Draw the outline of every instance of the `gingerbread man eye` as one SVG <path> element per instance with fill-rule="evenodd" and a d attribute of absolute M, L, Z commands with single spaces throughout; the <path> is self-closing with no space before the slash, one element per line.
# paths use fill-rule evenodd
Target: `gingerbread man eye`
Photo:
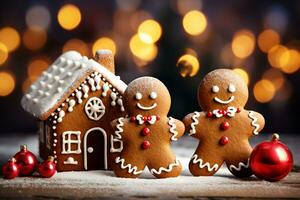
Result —
<path fill-rule="evenodd" d="M 135 95 L 136 100 L 141 100 L 142 98 L 142 94 L 139 92 L 138 91 Z"/>
<path fill-rule="evenodd" d="M 219 87 L 217 86 L 213 86 L 212 89 L 213 94 L 214 93 L 218 93 L 219 91 Z"/>
<path fill-rule="evenodd" d="M 236 87 L 232 84 L 229 84 L 228 90 L 230 93 L 234 93 L 236 91 Z"/>
<path fill-rule="evenodd" d="M 157 97 L 157 93 L 155 92 L 151 92 L 150 95 L 151 100 L 152 99 L 156 99 Z"/>

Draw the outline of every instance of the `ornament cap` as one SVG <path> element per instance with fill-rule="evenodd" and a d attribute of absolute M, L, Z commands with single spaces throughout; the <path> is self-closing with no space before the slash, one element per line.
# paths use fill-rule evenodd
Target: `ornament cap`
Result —
<path fill-rule="evenodd" d="M 16 158 L 14 157 L 13 157 L 8 160 L 15 163 L 16 162 Z"/>
<path fill-rule="evenodd" d="M 278 141 L 280 137 L 279 134 L 275 133 L 272 135 L 272 141 Z"/>
<path fill-rule="evenodd" d="M 48 156 L 48 159 L 46 160 L 53 162 L 54 161 L 54 157 L 52 156 Z"/>
<path fill-rule="evenodd" d="M 27 145 L 23 144 L 25 145 L 22 145 L 20 146 L 20 150 L 27 150 Z"/>

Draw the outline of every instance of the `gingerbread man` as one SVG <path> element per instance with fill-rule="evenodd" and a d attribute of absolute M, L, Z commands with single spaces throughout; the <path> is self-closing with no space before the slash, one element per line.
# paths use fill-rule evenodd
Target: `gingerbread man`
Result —
<path fill-rule="evenodd" d="M 244 107 L 248 99 L 248 89 L 246 84 L 238 74 L 232 70 L 228 69 L 217 69 L 207 74 L 199 85 L 198 94 L 198 100 L 203 112 L 196 112 L 188 114 L 184 119 L 184 123 L 189 135 L 201 140 L 195 152 L 190 161 L 189 166 L 190 172 L 195 176 L 207 176 L 214 175 L 222 165 L 224 161 L 231 173 L 238 177 L 249 177 L 252 173 L 249 164 L 249 157 L 252 150 L 248 140 L 252 135 L 256 135 L 263 129 L 265 122 L 263 116 L 257 112 L 245 110 Z"/>
<path fill-rule="evenodd" d="M 119 149 L 119 153 L 115 160 L 115 164 L 113 167 L 114 172 L 118 177 L 135 178 L 141 174 L 146 166 L 155 177 L 160 178 L 175 177 L 179 175 L 182 170 L 182 166 L 171 149 L 170 142 L 178 140 L 184 133 L 185 129 L 184 124 L 180 121 L 171 117 L 167 117 L 171 104 L 171 98 L 168 90 L 162 82 L 155 78 L 151 77 L 141 77 L 131 82 L 126 89 L 124 96 L 124 105 L 129 116 L 126 118 L 119 118 L 111 123 L 115 131 L 112 139 L 112 143 L 116 144 L 112 152 L 118 152 L 115 148 Z"/>

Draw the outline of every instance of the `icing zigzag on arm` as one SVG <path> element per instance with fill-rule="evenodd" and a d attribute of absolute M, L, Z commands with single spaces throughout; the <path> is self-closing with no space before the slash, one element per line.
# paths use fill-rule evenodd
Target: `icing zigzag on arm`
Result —
<path fill-rule="evenodd" d="M 172 171 L 174 166 L 179 166 L 180 164 L 179 160 L 176 159 L 175 162 L 170 164 L 167 168 L 161 167 L 158 169 L 158 171 L 155 169 L 154 168 L 149 171 L 153 174 L 158 174 L 158 175 L 162 173 L 163 172 L 170 172 Z"/>
<path fill-rule="evenodd" d="M 117 119 L 117 124 L 116 126 L 117 130 L 115 132 L 115 139 L 113 135 L 111 135 L 111 145 L 110 152 L 112 153 L 117 152 L 121 152 L 123 149 L 123 142 L 121 140 L 122 138 L 121 133 L 124 131 L 122 127 L 124 126 L 123 120 L 124 118 L 122 117 Z M 120 147 L 116 149 L 115 147 L 114 149 L 114 143 L 116 142 L 120 143 Z"/>
<path fill-rule="evenodd" d="M 200 112 L 195 111 L 193 116 L 191 117 L 193 121 L 191 124 L 191 128 L 189 132 L 189 134 L 190 136 L 196 133 L 196 129 L 195 126 L 199 124 L 199 120 L 198 119 L 200 116 Z"/>
<path fill-rule="evenodd" d="M 170 130 L 169 130 L 173 135 L 171 138 L 172 141 L 176 141 L 179 139 L 175 137 L 179 134 L 178 133 L 176 130 L 176 126 L 174 118 L 170 117 L 169 116 L 169 120 L 168 124 L 170 125 Z"/>
<path fill-rule="evenodd" d="M 248 158 L 247 164 L 242 163 L 244 162 L 239 162 L 238 167 L 234 166 L 235 165 L 230 165 L 229 167 L 230 171 L 233 171 L 234 168 L 236 171 L 241 171 L 242 167 L 247 168 L 249 167 L 249 160 Z"/>
<path fill-rule="evenodd" d="M 115 162 L 116 164 L 121 163 L 120 165 L 121 169 L 125 169 L 128 168 L 128 172 L 133 174 L 136 175 L 141 174 L 142 172 L 142 170 L 139 170 L 138 172 L 137 166 L 133 166 L 130 164 L 124 165 L 125 163 L 125 159 L 118 157 L 116 157 Z"/>
<path fill-rule="evenodd" d="M 256 118 L 253 111 L 249 111 L 248 117 L 252 120 L 251 125 L 256 128 L 254 129 L 253 134 L 257 135 L 259 134 L 258 130 L 260 127 L 261 126 L 257 123 L 258 119 L 257 116 Z"/>
<path fill-rule="evenodd" d="M 192 163 L 193 161 L 193 164 L 195 164 L 199 162 L 199 168 L 201 168 L 201 169 L 206 167 L 209 172 L 214 171 L 212 170 L 217 171 L 218 167 L 219 168 L 218 164 L 215 164 L 211 167 L 209 162 L 204 162 L 200 157 L 198 160 L 198 155 L 196 154 L 194 154 L 192 158 L 193 159 Z"/>

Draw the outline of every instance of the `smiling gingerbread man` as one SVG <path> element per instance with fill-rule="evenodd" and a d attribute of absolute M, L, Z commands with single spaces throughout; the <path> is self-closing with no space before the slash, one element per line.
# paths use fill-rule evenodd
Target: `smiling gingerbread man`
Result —
<path fill-rule="evenodd" d="M 124 104 L 129 117 L 116 119 L 111 123 L 115 131 L 111 139 L 112 145 L 111 152 L 120 152 L 115 160 L 115 164 L 113 167 L 114 172 L 118 177 L 135 178 L 139 176 L 143 171 L 143 169 L 147 166 L 152 174 L 158 178 L 176 177 L 180 174 L 182 167 L 172 150 L 170 144 L 171 141 L 176 141 L 184 134 L 184 123 L 171 117 L 167 117 L 171 104 L 171 98 L 169 92 L 162 82 L 157 79 L 150 77 L 141 77 L 131 82 L 126 89 L 124 96 Z"/>
<path fill-rule="evenodd" d="M 201 140 L 189 164 L 190 172 L 195 176 L 207 176 L 214 175 L 222 165 L 224 161 L 231 173 L 238 177 L 246 177 L 252 175 L 249 165 L 249 157 L 252 150 L 248 140 L 253 134 L 256 135 L 263 129 L 265 121 L 262 115 L 256 112 L 245 110 L 244 107 L 248 99 L 248 89 L 246 84 L 238 74 L 232 70 L 228 69 L 217 69 L 207 74 L 199 85 L 198 94 L 198 100 L 203 112 L 195 112 L 188 115 L 184 119 L 184 123 L 189 135 Z"/>

